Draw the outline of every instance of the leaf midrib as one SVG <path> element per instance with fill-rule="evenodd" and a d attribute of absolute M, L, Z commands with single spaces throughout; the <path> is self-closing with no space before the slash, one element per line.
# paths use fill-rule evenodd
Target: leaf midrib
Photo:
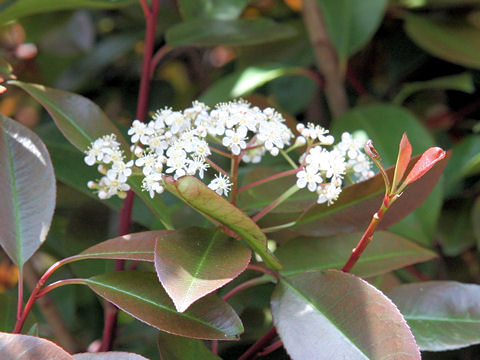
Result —
<path fill-rule="evenodd" d="M 86 283 L 92 283 L 99 286 L 112 290 L 119 293 L 127 295 L 144 302 L 148 304 L 152 305 L 170 313 L 183 317 L 201 324 L 220 332 L 225 335 L 225 332 L 221 329 L 216 327 L 209 323 L 197 318 L 190 316 L 186 312 L 180 313 L 173 309 L 161 304 L 155 302 L 151 300 L 125 290 L 121 289 L 90 279 L 85 279 Z"/>
<path fill-rule="evenodd" d="M 364 355 L 366 359 L 370 359 L 369 358 L 359 346 L 358 344 L 357 344 L 348 337 L 342 329 L 337 326 L 322 310 L 317 307 L 315 303 L 310 300 L 309 297 L 304 294 L 299 290 L 292 284 L 288 282 L 285 278 L 282 278 L 283 282 L 296 294 L 307 302 L 328 320 L 340 333 L 344 335 L 344 338 L 348 340 L 360 353 Z"/>

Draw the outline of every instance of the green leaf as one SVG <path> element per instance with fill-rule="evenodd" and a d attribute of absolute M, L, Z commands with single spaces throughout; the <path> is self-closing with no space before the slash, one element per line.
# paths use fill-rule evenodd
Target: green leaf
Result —
<path fill-rule="evenodd" d="M 420 153 L 435 145 L 431 135 L 410 112 L 400 107 L 386 104 L 371 104 L 357 107 L 335 120 L 332 126 L 332 133 L 338 138 L 343 131 L 364 133 L 373 140 L 374 145 L 381 157 L 384 166 L 394 165 L 397 159 L 398 145 L 404 132 L 407 132 L 414 154 Z M 431 245 L 442 203 L 442 186 L 437 186 L 433 191 L 426 181 L 422 181 L 424 189 L 415 188 L 420 191 L 414 196 L 419 195 L 423 201 L 418 201 L 412 209 L 419 208 L 396 226 L 392 231 L 427 246 Z M 401 206 L 397 202 L 388 213 Z M 432 191 L 432 195 L 426 197 Z M 408 194 L 408 189 L 404 195 Z"/>
<path fill-rule="evenodd" d="M 250 66 L 246 68 L 232 73 L 223 77 L 212 85 L 201 97 L 200 100 L 210 106 L 212 106 L 220 102 L 225 102 L 235 98 L 241 97 L 250 93 L 254 90 L 271 81 L 286 75 L 298 73 L 300 69 L 296 67 L 287 67 L 277 64 L 264 64 L 256 66 Z"/>
<path fill-rule="evenodd" d="M 271 304 L 274 323 L 285 348 L 293 360 L 316 359 L 373 359 L 386 359 L 394 356 L 395 360 L 420 359 L 420 353 L 413 336 L 401 314 L 392 302 L 374 287 L 356 276 L 334 270 L 328 271 L 313 271 L 290 277 L 281 279 L 272 296 Z"/>
<path fill-rule="evenodd" d="M 248 0 L 198 0 L 194 1 L 188 0 L 179 0 L 180 11 L 184 20 L 192 20 L 200 18 L 206 19 L 231 20 L 237 19 L 240 16 L 247 5 Z"/>
<path fill-rule="evenodd" d="M 309 236 L 328 236 L 365 230 L 374 214 L 380 206 L 384 195 L 384 184 L 381 175 L 377 174 L 374 178 L 345 187 L 342 191 L 338 200 L 331 206 L 316 204 L 301 215 L 294 229 L 298 233 Z M 423 177 L 409 186 L 386 214 L 379 226 L 379 229 L 385 229 L 397 223 L 409 214 L 423 202 L 438 181 L 448 160 L 448 152 L 447 157 L 440 162 L 428 173 Z M 417 156 L 411 159 L 407 172 L 412 168 L 420 156 Z M 391 180 L 394 172 L 394 167 L 387 168 L 387 173 Z M 414 230 L 418 223 L 416 220 L 406 231 Z"/>
<path fill-rule="evenodd" d="M 457 64 L 471 68 L 480 69 L 480 29 L 471 24 L 466 21 L 462 21 L 446 19 L 436 19 L 424 16 L 409 14 L 405 18 L 405 30 L 409 37 L 420 47 L 429 53 L 444 60 Z"/>
<path fill-rule="evenodd" d="M 130 5 L 137 2 L 134 0 L 60 0 L 8 0 L 0 4 L 0 23 L 5 23 L 5 22 L 23 17 L 41 13 L 54 11 L 88 7 L 95 8 L 111 9 Z"/>
<path fill-rule="evenodd" d="M 74 358 L 56 344 L 48 340 L 32 336 L 18 334 L 2 333 L 0 331 L 0 354 L 2 354 L 2 360 L 33 360 L 44 359 L 67 360 L 73 360 Z"/>
<path fill-rule="evenodd" d="M 173 335 L 163 332 L 159 332 L 158 337 L 158 346 L 160 354 L 160 360 L 221 360 L 221 358 L 211 352 L 207 347 L 204 342 L 200 340 L 187 338 Z"/>
<path fill-rule="evenodd" d="M 54 173 L 49 154 L 45 146 L 37 135 L 19 123 L 5 116 L 0 114 L 0 227 L 0 244 L 14 263 L 20 268 L 34 254 L 44 241 L 50 227 L 55 206 L 56 188 Z"/>
<path fill-rule="evenodd" d="M 400 105 L 409 97 L 413 94 L 420 91 L 433 89 L 436 90 L 456 90 L 471 94 L 475 91 L 475 88 L 471 73 L 462 73 L 459 74 L 435 78 L 431 80 L 408 83 L 404 84 L 399 92 L 394 99 L 393 102 Z"/>
<path fill-rule="evenodd" d="M 450 193 L 463 178 L 474 175 L 480 172 L 480 135 L 471 135 L 466 137 L 460 142 L 454 145 L 452 149 L 452 158 L 446 168 L 445 175 L 445 187 Z"/>
<path fill-rule="evenodd" d="M 0 331 L 12 331 L 15 325 L 16 319 L 16 310 L 17 302 L 15 298 L 6 293 L 0 293 Z"/>
<path fill-rule="evenodd" d="M 420 0 L 422 1 L 414 0 L 391 0 L 394 2 L 407 7 L 412 8 L 446 8 L 451 7 L 456 8 L 462 6 L 474 6 L 480 4 L 480 0 Z"/>
<path fill-rule="evenodd" d="M 452 281 L 430 281 L 421 283 L 402 285 L 387 294 L 401 311 L 409 325 L 421 350 L 432 351 L 440 351 L 456 349 L 480 343 L 480 285 L 464 284 Z"/>
<path fill-rule="evenodd" d="M 319 6 L 326 24 L 329 37 L 335 48 L 343 64 L 345 64 L 348 57 L 364 46 L 374 34 L 380 25 L 388 2 L 387 0 L 364 0 L 360 1 L 354 0 L 316 0 Z"/>
<path fill-rule="evenodd" d="M 117 237 L 104 241 L 89 248 L 74 256 L 77 259 L 115 259 L 132 260 L 153 262 L 154 260 L 155 245 L 158 238 L 171 232 L 169 231 L 161 230 L 159 231 L 151 231 L 135 233 Z"/>
<path fill-rule="evenodd" d="M 137 354 L 124 352 L 110 351 L 111 352 L 90 353 L 92 352 L 86 353 L 81 353 L 73 355 L 74 360 L 149 360 L 144 357 Z"/>
<path fill-rule="evenodd" d="M 200 181 L 192 176 L 185 176 L 175 181 L 170 176 L 164 179 L 166 189 L 171 192 L 203 215 L 218 222 L 227 226 L 239 235 L 260 255 L 267 265 L 277 270 L 282 267 L 276 258 L 271 254 L 267 248 L 267 238 L 255 222 L 239 209 L 217 194 Z"/>
<path fill-rule="evenodd" d="M 11 64 L 7 62 L 4 58 L 0 57 L 0 77 L 4 78 L 4 79 L 9 77 L 13 72 L 13 68 Z"/>
<path fill-rule="evenodd" d="M 87 149 L 93 141 L 102 136 L 111 134 L 115 134 L 118 140 L 123 146 L 124 151 L 129 152 L 129 145 L 118 129 L 108 118 L 98 106 L 88 99 L 82 96 L 76 94 L 61 90 L 50 88 L 40 85 L 16 81 L 9 81 L 8 84 L 22 88 L 38 101 L 48 112 L 60 130 L 69 141 L 78 149 L 83 152 Z"/>
<path fill-rule="evenodd" d="M 454 203 L 446 205 L 442 211 L 438 227 L 437 235 L 437 239 L 442 249 L 442 253 L 447 256 L 458 256 L 466 250 L 475 246 L 476 243 L 471 219 L 470 215 L 472 210 L 472 201 L 459 201 Z"/>
<path fill-rule="evenodd" d="M 123 271 L 98 275 L 84 281 L 92 290 L 124 311 L 136 318 L 160 330 L 173 334 L 202 339 L 235 340 L 243 330 L 241 322 L 234 310 L 225 302 L 213 294 L 206 297 L 193 304 L 188 310 L 182 313 L 177 312 L 167 293 L 163 289 L 154 273 L 135 271 Z"/>
<path fill-rule="evenodd" d="M 290 240 L 278 248 L 275 253 L 284 267 L 282 274 L 288 276 L 314 270 L 339 269 L 345 264 L 353 249 L 361 239 L 362 233 L 353 233 L 353 234 L 324 238 L 301 237 Z M 375 232 L 373 239 L 352 270 L 353 274 L 363 277 L 369 277 L 392 271 L 415 263 L 427 261 L 437 257 L 435 253 L 419 246 L 397 235 L 383 231 Z"/>
<path fill-rule="evenodd" d="M 164 234 L 157 239 L 155 250 L 155 268 L 160 281 L 174 303 L 177 311 L 183 312 L 194 302 L 228 283 L 245 270 L 250 260 L 251 253 L 249 249 L 240 242 L 227 237 L 217 229 L 208 229 L 196 227 L 192 227 Z"/>
<path fill-rule="evenodd" d="M 227 45 L 251 45 L 265 43 L 283 39 L 295 36 L 296 32 L 293 27 L 283 24 L 278 24 L 267 18 L 256 18 L 254 19 L 222 20 L 210 20 L 200 19 L 184 22 L 173 26 L 167 31 L 166 36 L 167 43 L 171 46 L 182 46 L 187 45 L 204 46 Z"/>

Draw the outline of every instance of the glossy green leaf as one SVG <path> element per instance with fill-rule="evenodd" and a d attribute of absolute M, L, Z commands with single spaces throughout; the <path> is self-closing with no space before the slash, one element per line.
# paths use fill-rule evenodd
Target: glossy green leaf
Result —
<path fill-rule="evenodd" d="M 111 9 L 129 5 L 136 3 L 136 0 L 60 0 L 8 0 L 0 4 L 0 23 L 5 23 L 5 22 L 23 17 L 41 13 L 54 11 L 88 7 L 95 8 Z"/>
<path fill-rule="evenodd" d="M 360 359 L 385 359 L 393 357 L 397 360 L 408 359 L 420 359 L 420 353 L 406 322 L 394 304 L 378 290 L 365 281 L 353 275 L 334 270 L 327 271 L 313 271 L 281 279 L 272 296 L 271 305 L 274 323 L 286 350 L 293 360 L 316 359 L 320 360 L 341 359 L 355 360 Z"/>
<path fill-rule="evenodd" d="M 206 20 L 209 19 L 230 20 L 237 19 L 241 14 L 247 5 L 248 0 L 197 0 L 193 1 L 189 0 L 179 0 L 180 11 L 184 20 L 192 20 L 202 18 Z"/>
<path fill-rule="evenodd" d="M 395 164 L 398 152 L 398 145 L 404 132 L 406 131 L 413 149 L 413 154 L 419 154 L 431 147 L 436 145 L 430 134 L 421 124 L 414 115 L 403 108 L 396 106 L 384 104 L 372 104 L 357 107 L 335 120 L 332 126 L 332 133 L 338 138 L 343 131 L 355 132 L 356 131 L 363 132 L 372 139 L 375 147 L 381 156 L 383 165 L 387 167 Z M 432 240 L 434 236 L 436 226 L 442 203 L 442 194 L 443 190 L 441 186 L 431 187 L 428 182 L 423 181 L 423 190 L 417 187 L 418 193 L 414 196 L 420 196 L 422 200 L 417 203 L 407 214 L 417 207 L 419 208 L 393 228 L 393 232 L 427 246 L 432 246 Z M 392 207 L 389 213 L 400 207 L 399 202 Z M 438 179 L 430 184 L 435 184 Z M 427 197 L 430 192 L 433 192 Z"/>
<path fill-rule="evenodd" d="M 440 351 L 456 349 L 480 343 L 480 285 L 464 284 L 452 281 L 430 281 L 421 283 L 402 285 L 389 292 L 388 296 L 394 301 L 407 321 L 421 350 L 434 351 Z"/>
<path fill-rule="evenodd" d="M 296 34 L 294 28 L 283 24 L 278 24 L 267 18 L 256 18 L 254 19 L 222 20 L 210 20 L 198 19 L 185 22 L 173 26 L 166 32 L 166 39 L 168 44 L 172 46 L 194 45 L 199 46 L 230 45 L 251 45 L 265 43 L 292 37 Z"/>
<path fill-rule="evenodd" d="M 431 80 L 408 83 L 403 85 L 403 86 L 394 99 L 393 102 L 397 104 L 402 104 L 408 97 L 417 92 L 425 90 L 456 90 L 471 94 L 475 91 L 475 88 L 471 73 L 462 73 L 460 74 L 452 75 L 436 78 Z"/>
<path fill-rule="evenodd" d="M 74 360 L 149 360 L 144 357 L 137 354 L 130 353 L 124 352 L 110 351 L 112 352 L 89 353 L 81 353 L 73 355 Z"/>
<path fill-rule="evenodd" d="M 461 21 L 437 19 L 431 18 L 427 16 L 408 14 L 405 18 L 405 30 L 409 37 L 420 47 L 429 53 L 442 59 L 464 66 L 477 69 L 480 69 L 480 29 L 471 24 L 466 21 Z"/>
<path fill-rule="evenodd" d="M 151 231 L 134 233 L 110 239 L 95 245 L 74 256 L 77 259 L 115 259 L 132 260 L 153 262 L 154 260 L 155 245 L 158 238 L 170 232 L 165 230 L 161 230 L 159 231 Z"/>
<path fill-rule="evenodd" d="M 452 149 L 452 158 L 446 168 L 445 175 L 445 186 L 448 191 L 452 191 L 457 184 L 464 178 L 480 172 L 480 135 L 471 135 L 466 137 L 460 142 L 454 145 Z"/>
<path fill-rule="evenodd" d="M 49 154 L 45 146 L 37 135 L 19 123 L 1 114 L 0 116 L 0 244 L 13 262 L 21 268 L 26 261 L 34 254 L 44 241 L 50 227 L 55 206 L 56 188 L 54 173 Z"/>
<path fill-rule="evenodd" d="M 217 229 L 208 229 L 196 227 L 192 227 L 164 234 L 157 239 L 155 250 L 155 268 L 160 281 L 174 303 L 177 311 L 183 312 L 194 302 L 228 283 L 245 270 L 250 260 L 251 253 L 249 248 L 245 246 L 240 242 L 229 238 Z"/>
<path fill-rule="evenodd" d="M 338 200 L 331 206 L 316 204 L 301 215 L 294 229 L 298 233 L 309 236 L 328 236 L 365 230 L 374 214 L 380 206 L 384 195 L 384 184 L 381 175 L 377 174 L 376 176 L 366 181 L 351 185 L 344 188 Z M 437 183 L 448 160 L 448 156 L 436 165 L 432 170 L 419 180 L 408 186 L 402 195 L 388 211 L 379 226 L 380 230 L 387 228 L 404 218 L 422 203 Z M 394 167 L 390 167 L 387 171 L 391 179 L 393 177 Z M 416 156 L 410 161 L 409 168 L 418 160 L 420 156 Z M 418 225 L 415 221 L 407 230 L 411 230 Z"/>
<path fill-rule="evenodd" d="M 177 336 L 163 332 L 159 332 L 158 337 L 158 345 L 160 356 L 160 360 L 221 360 L 221 358 L 211 352 L 207 347 L 204 342 L 200 340 Z"/>
<path fill-rule="evenodd" d="M 265 84 L 273 80 L 289 74 L 294 74 L 299 72 L 299 68 L 295 67 L 287 67 L 277 64 L 265 64 L 256 66 L 250 66 L 246 68 L 232 73 L 223 77 L 215 83 L 201 96 L 200 100 L 210 106 L 212 106 L 220 102 L 225 102 L 235 98 L 241 97 L 246 95 Z"/>
<path fill-rule="evenodd" d="M 118 129 L 108 118 L 98 106 L 88 99 L 79 95 L 65 91 L 34 84 L 17 81 L 9 81 L 8 84 L 22 88 L 38 101 L 48 112 L 60 130 L 69 141 L 78 149 L 83 152 L 87 149 L 94 140 L 104 135 L 115 134 L 118 140 L 123 146 L 124 151 L 129 151 L 129 146 Z"/>
<path fill-rule="evenodd" d="M 267 248 L 267 238 L 255 222 L 239 209 L 217 194 L 196 178 L 189 176 L 185 176 L 176 181 L 169 177 L 165 177 L 165 183 L 166 189 L 195 209 L 207 217 L 227 226 L 239 235 L 260 255 L 267 265 L 275 269 L 280 269 L 281 265 L 275 257 L 271 254 Z"/>
<path fill-rule="evenodd" d="M 326 24 L 329 37 L 343 63 L 345 63 L 349 56 L 356 52 L 367 43 L 374 34 L 380 25 L 388 2 L 387 0 L 364 0 L 360 1 L 354 0 L 316 0 L 319 6 Z"/>
<path fill-rule="evenodd" d="M 324 238 L 299 237 L 291 240 L 279 247 L 275 253 L 284 267 L 282 274 L 288 276 L 313 270 L 334 269 L 340 269 L 347 261 L 352 249 L 356 246 L 361 238 L 362 233 L 354 233 L 346 235 Z M 433 252 L 423 248 L 397 235 L 383 231 L 377 231 L 373 239 L 352 270 L 353 274 L 363 277 L 369 277 L 388 272 L 416 263 L 430 260 L 437 255 Z"/>
<path fill-rule="evenodd" d="M 62 360 L 73 360 L 74 358 L 60 347 L 54 343 L 48 340 L 32 336 L 18 334 L 4 333 L 0 333 L 0 352 L 2 360 L 43 360 L 47 359 Z"/>
<path fill-rule="evenodd" d="M 193 304 L 187 311 L 180 313 L 176 311 L 172 301 L 162 287 L 154 273 L 135 271 L 123 271 L 98 275 L 84 281 L 92 290 L 124 311 L 136 318 L 160 330 L 173 334 L 202 339 L 235 340 L 244 329 L 238 316 L 228 304 L 213 294 L 206 297 Z"/>

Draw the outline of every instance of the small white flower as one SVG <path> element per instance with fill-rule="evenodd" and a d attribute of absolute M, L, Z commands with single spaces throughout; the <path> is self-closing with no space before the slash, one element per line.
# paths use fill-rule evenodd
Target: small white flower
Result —
<path fill-rule="evenodd" d="M 131 160 L 126 163 L 120 160 L 114 162 L 111 169 L 107 171 L 107 177 L 112 180 L 117 178 L 121 182 L 126 182 L 128 178 L 132 173 L 132 172 L 131 168 L 133 164 L 133 160 Z"/>
<path fill-rule="evenodd" d="M 247 133 L 247 128 L 241 127 L 236 131 L 229 129 L 225 130 L 225 136 L 222 141 L 223 145 L 231 149 L 233 155 L 239 155 L 242 149 L 246 149 L 246 141 L 245 141 Z"/>
<path fill-rule="evenodd" d="M 355 159 L 362 154 L 361 149 L 362 151 L 363 145 L 360 140 L 356 139 L 348 132 L 344 132 L 341 137 L 341 141 L 334 147 L 347 156 L 350 159 Z"/>
<path fill-rule="evenodd" d="M 317 200 L 317 203 L 321 204 L 327 202 L 329 206 L 330 205 L 336 200 L 337 200 L 339 195 L 342 191 L 341 188 L 332 183 L 330 183 L 318 187 L 317 192 L 319 196 Z"/>
<path fill-rule="evenodd" d="M 154 173 L 146 176 L 145 177 L 142 182 L 142 189 L 149 192 L 150 197 L 153 198 L 155 194 L 156 193 L 160 194 L 164 191 L 164 187 L 161 185 L 162 175 L 158 173 Z"/>
<path fill-rule="evenodd" d="M 174 179 L 176 180 L 180 177 L 184 176 L 188 173 L 186 172 L 188 164 L 188 162 L 186 158 L 174 157 L 167 159 L 166 165 L 168 167 L 165 172 L 168 173 L 174 173 Z"/>
<path fill-rule="evenodd" d="M 198 157 L 194 157 L 194 159 L 189 161 L 187 171 L 189 175 L 194 175 L 198 170 L 199 176 L 202 180 L 204 177 L 204 172 L 208 169 L 209 165 L 205 162 L 203 158 Z"/>
<path fill-rule="evenodd" d="M 146 124 L 138 120 L 134 120 L 131 127 L 128 131 L 128 135 L 132 135 L 131 138 L 131 142 L 136 144 L 139 140 L 143 145 L 147 144 L 150 135 L 154 134 L 154 130 L 146 125 Z"/>
<path fill-rule="evenodd" d="M 309 191 L 314 192 L 317 188 L 319 184 L 323 182 L 323 180 L 319 173 L 317 168 L 313 166 L 307 166 L 302 170 L 297 173 L 297 180 L 296 184 L 300 189 L 307 187 Z"/>
<path fill-rule="evenodd" d="M 228 192 L 229 192 L 232 185 L 228 177 L 221 174 L 217 175 L 215 175 L 215 179 L 212 180 L 208 186 L 210 189 L 214 190 L 217 194 L 222 195 L 228 196 Z"/>

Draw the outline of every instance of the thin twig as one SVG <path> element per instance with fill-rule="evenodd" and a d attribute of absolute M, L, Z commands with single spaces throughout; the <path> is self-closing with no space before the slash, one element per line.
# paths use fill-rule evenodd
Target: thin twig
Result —
<path fill-rule="evenodd" d="M 76 341 L 66 325 L 55 304 L 49 296 L 44 296 L 36 301 L 39 307 L 51 329 L 58 344 L 70 353 L 75 353 L 80 349 Z M 36 287 L 39 281 L 39 277 L 36 271 L 30 263 L 26 263 L 24 266 L 24 275 L 27 286 L 33 291 Z"/>
<path fill-rule="evenodd" d="M 272 327 L 269 331 L 250 347 L 238 360 L 247 360 L 253 357 L 254 356 L 268 344 L 277 336 L 277 333 L 275 327 Z"/>
<path fill-rule="evenodd" d="M 337 54 L 328 36 L 325 23 L 320 9 L 316 0 L 303 0 L 303 16 L 306 27 L 310 37 L 310 41 L 314 49 L 314 53 L 316 57 L 318 69 L 325 79 L 325 93 L 330 110 L 333 116 L 337 117 L 344 113 L 348 108 L 348 104 L 346 92 L 344 86 L 344 76 L 339 63 Z"/>

